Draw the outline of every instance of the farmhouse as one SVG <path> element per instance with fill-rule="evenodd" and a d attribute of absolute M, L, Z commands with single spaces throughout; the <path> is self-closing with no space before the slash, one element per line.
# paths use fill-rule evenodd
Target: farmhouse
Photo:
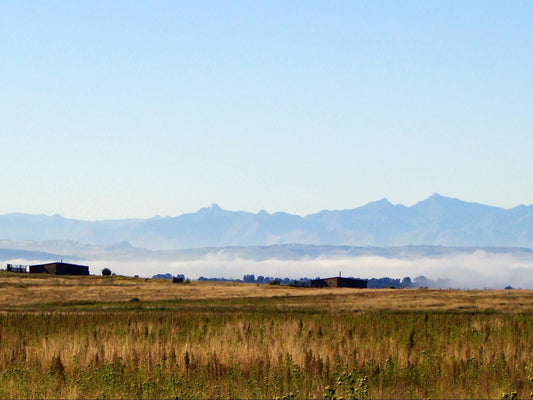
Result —
<path fill-rule="evenodd" d="M 331 278 L 317 279 L 311 281 L 311 287 L 316 288 L 337 287 L 360 288 L 367 288 L 367 280 L 363 279 L 350 278 L 338 277 Z"/>
<path fill-rule="evenodd" d="M 61 262 L 50 263 L 37 265 L 32 265 L 28 268 L 30 273 L 43 273 L 57 275 L 89 275 L 89 267 L 85 266 L 67 263 Z"/>

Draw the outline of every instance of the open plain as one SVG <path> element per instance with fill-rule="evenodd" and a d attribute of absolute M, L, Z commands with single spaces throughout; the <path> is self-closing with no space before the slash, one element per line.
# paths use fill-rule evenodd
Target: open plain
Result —
<path fill-rule="evenodd" d="M 0 397 L 5 398 L 395 398 L 474 398 L 529 397 L 533 389 L 533 290 L 473 291 L 409 289 L 318 289 L 234 283 L 195 282 L 178 284 L 165 280 L 122 277 L 64 277 L 8 273 L 0 273 Z"/>

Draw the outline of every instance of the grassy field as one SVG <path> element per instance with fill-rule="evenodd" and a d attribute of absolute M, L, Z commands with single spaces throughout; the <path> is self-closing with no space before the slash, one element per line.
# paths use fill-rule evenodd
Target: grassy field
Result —
<path fill-rule="evenodd" d="M 517 290 L 494 291 L 313 289 L 250 285 L 205 283 L 175 284 L 168 281 L 118 277 L 56 277 L 1 273 L 0 278 L 0 397 L 5 398 L 403 398 L 475 398 L 530 397 L 533 387 L 533 291 Z"/>

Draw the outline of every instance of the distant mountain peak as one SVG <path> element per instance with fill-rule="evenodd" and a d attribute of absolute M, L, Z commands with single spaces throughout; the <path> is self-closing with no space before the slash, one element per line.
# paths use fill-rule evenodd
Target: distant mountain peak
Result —
<path fill-rule="evenodd" d="M 457 200 L 456 199 L 445 196 L 442 195 L 436 192 L 434 193 L 425 200 L 436 201 L 455 200 Z"/>
<path fill-rule="evenodd" d="M 391 207 L 394 205 L 386 198 L 382 198 L 382 199 L 368 203 L 362 208 L 369 209 L 382 209 Z"/>
<path fill-rule="evenodd" d="M 481 203 L 474 202 L 461 200 L 457 198 L 448 197 L 435 193 L 429 197 L 425 200 L 418 202 L 420 203 L 415 204 L 415 208 L 418 206 L 427 206 L 436 207 L 434 206 L 443 207 L 458 207 L 463 208 L 470 207 L 468 208 L 476 207 L 480 207 L 488 209 L 498 209 L 499 207 L 492 206 Z"/>
<path fill-rule="evenodd" d="M 206 214 L 210 214 L 217 213 L 224 210 L 216 203 L 212 203 L 209 207 L 204 207 L 199 210 L 198 213 Z"/>
<path fill-rule="evenodd" d="M 415 204 L 415 207 L 431 205 L 433 206 L 452 202 L 463 203 L 463 202 L 457 199 L 444 196 L 438 193 L 435 193 L 430 196 L 424 200 L 422 200 Z"/>
<path fill-rule="evenodd" d="M 383 198 L 375 202 L 377 204 L 384 205 L 388 206 L 393 204 L 386 198 Z"/>

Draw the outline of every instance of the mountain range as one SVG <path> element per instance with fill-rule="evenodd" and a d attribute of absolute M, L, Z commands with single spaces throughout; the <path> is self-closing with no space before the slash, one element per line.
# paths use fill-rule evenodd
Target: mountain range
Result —
<path fill-rule="evenodd" d="M 12 243 L 18 241 L 73 241 L 90 245 L 115 246 L 115 251 L 132 246 L 155 250 L 234 246 L 267 246 L 279 244 L 295 244 L 362 246 L 379 246 L 384 247 L 414 245 L 453 246 L 507 246 L 533 248 L 533 205 L 522 205 L 509 209 L 469 202 L 436 194 L 411 206 L 390 203 L 386 198 L 360 207 L 344 210 L 324 210 L 304 217 L 283 212 L 271 214 L 263 210 L 257 213 L 224 210 L 215 204 L 195 212 L 172 217 L 155 217 L 147 219 L 133 219 L 88 221 L 65 218 L 59 215 L 48 216 L 16 213 L 0 215 L 0 240 Z"/>

